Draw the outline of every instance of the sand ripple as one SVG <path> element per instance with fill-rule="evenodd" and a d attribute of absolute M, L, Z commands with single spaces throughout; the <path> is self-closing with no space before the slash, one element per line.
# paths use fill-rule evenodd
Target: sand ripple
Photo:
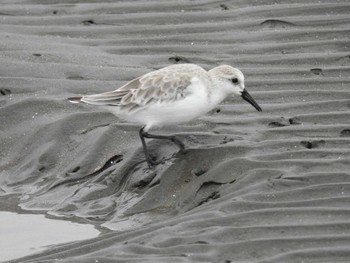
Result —
<path fill-rule="evenodd" d="M 276 4 L 272 0 L 252 1 L 134 1 L 52 1 L 34 0 L 30 1 L 5 1 L 0 12 L 1 24 L 0 146 L 0 195 L 17 194 L 22 209 L 46 212 L 51 215 L 92 223 L 107 233 L 96 239 L 58 247 L 17 262 L 46 262 L 61 258 L 65 262 L 180 262 L 331 262 L 350 260 L 350 208 L 350 90 L 349 1 L 295 1 Z M 246 86 L 265 111 L 260 114 L 242 100 L 230 99 L 199 121 L 165 129 L 164 133 L 178 133 L 190 148 L 187 155 L 176 154 L 176 147 L 165 142 L 149 141 L 151 151 L 158 156 L 166 156 L 166 160 L 153 171 L 147 170 L 137 133 L 139 126 L 118 121 L 110 114 L 86 105 L 71 105 L 65 98 L 78 94 L 96 93 L 113 89 L 136 76 L 167 65 L 182 62 L 196 63 L 206 68 L 225 63 L 241 68 L 246 76 Z"/>

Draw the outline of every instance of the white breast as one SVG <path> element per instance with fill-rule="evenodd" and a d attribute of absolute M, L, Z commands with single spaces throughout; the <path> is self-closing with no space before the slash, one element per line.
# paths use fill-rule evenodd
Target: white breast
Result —
<path fill-rule="evenodd" d="M 202 81 L 197 78 L 193 78 L 191 81 L 191 85 L 186 88 L 186 92 L 183 99 L 176 100 L 176 101 L 151 104 L 141 110 L 127 116 L 127 115 L 122 116 L 128 121 L 137 122 L 145 125 L 147 130 L 153 127 L 157 127 L 190 121 L 206 113 L 212 109 L 213 105 L 209 101 L 208 89 Z"/>

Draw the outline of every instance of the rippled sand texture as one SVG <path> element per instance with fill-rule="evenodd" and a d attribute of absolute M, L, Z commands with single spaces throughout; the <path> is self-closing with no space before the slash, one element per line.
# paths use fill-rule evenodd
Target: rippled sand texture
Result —
<path fill-rule="evenodd" d="M 262 0 L 220 1 L 201 0 L 189 1 L 82 1 L 2 0 L 0 16 L 1 79 L 0 90 L 0 194 L 17 194 L 22 209 L 47 211 L 51 215 L 92 223 L 108 232 L 96 239 L 59 247 L 17 262 L 46 262 L 60 258 L 65 262 L 192 262 L 323 262 L 350 261 L 350 91 L 349 87 L 350 77 L 350 1 L 283 1 Z M 87 105 L 74 105 L 67 102 L 68 96 L 109 91 L 142 74 L 167 65 L 182 62 L 196 63 L 208 69 L 220 64 L 229 64 L 242 69 L 246 76 L 246 87 L 263 108 L 262 114 L 239 98 L 232 98 L 206 116 L 194 122 L 164 129 L 158 133 L 179 134 L 189 148 L 188 155 L 176 154 L 177 147 L 168 142 L 148 141 L 153 154 L 167 159 L 153 171 L 147 169 L 138 135 L 139 126 L 121 121 L 101 109 Z"/>

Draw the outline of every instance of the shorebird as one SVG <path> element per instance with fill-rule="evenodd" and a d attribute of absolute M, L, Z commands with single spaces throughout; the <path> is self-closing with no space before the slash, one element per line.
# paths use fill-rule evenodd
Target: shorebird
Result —
<path fill-rule="evenodd" d="M 218 66 L 208 71 L 197 65 L 193 64 L 174 64 L 146 74 L 132 80 L 116 90 L 92 95 L 88 95 L 68 98 L 73 103 L 83 102 L 89 104 L 101 106 L 110 111 L 115 115 L 125 120 L 138 123 L 143 125 L 139 132 L 140 137 L 147 162 L 150 168 L 157 163 L 151 157 L 148 151 L 145 138 L 164 139 L 171 140 L 180 148 L 180 152 L 185 152 L 185 146 L 179 138 L 173 135 L 169 136 L 149 134 L 149 130 L 152 128 L 181 123 L 190 121 L 205 114 L 213 109 L 227 97 L 237 95 L 241 97 L 255 107 L 256 110 L 261 111 L 263 110 L 251 96 L 245 88 L 244 81 L 244 75 L 239 69 L 226 65 Z"/>

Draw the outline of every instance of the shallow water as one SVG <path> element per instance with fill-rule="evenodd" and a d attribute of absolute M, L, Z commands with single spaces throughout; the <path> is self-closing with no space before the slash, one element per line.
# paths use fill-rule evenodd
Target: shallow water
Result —
<path fill-rule="evenodd" d="M 73 223 L 68 221 L 48 219 L 44 215 L 32 214 L 20 214 L 9 212 L 0 212 L 0 260 L 1 262 L 45 251 L 50 246 L 74 241 L 78 241 L 93 238 L 99 236 L 99 231 L 95 229 L 92 225 Z"/>

